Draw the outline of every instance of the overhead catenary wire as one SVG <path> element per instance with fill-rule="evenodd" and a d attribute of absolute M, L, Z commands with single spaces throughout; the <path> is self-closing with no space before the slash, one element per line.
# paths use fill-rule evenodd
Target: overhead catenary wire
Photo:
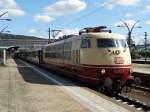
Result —
<path fill-rule="evenodd" d="M 116 0 L 113 0 L 106 2 L 102 4 L 100 4 L 102 5 L 97 8 L 85 14 L 80 16 L 81 17 L 76 18 L 65 24 L 60 27 L 66 27 L 67 25 L 67 27 L 74 24 L 78 24 L 76 23 L 84 19 L 89 16 L 94 14 L 104 8 L 109 5 L 111 5 L 115 4 Z"/>
<path fill-rule="evenodd" d="M 104 8 L 109 5 L 115 4 L 116 0 L 111 0 L 111 1 L 103 3 L 101 6 L 83 15 L 79 17 L 74 19 L 68 23 L 64 25 L 63 26 L 63 27 L 67 26 L 72 25 L 84 19 L 89 16 L 94 14 Z"/>

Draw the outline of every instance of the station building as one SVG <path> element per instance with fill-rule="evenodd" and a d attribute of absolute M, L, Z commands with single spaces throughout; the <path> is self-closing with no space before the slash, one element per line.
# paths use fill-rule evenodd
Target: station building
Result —
<path fill-rule="evenodd" d="M 45 45 L 48 44 L 48 40 L 46 39 L 0 39 L 0 46 L 6 47 L 11 46 L 18 46 L 20 48 L 27 48 L 31 49 L 34 48 L 32 49 L 36 48 L 40 48 Z"/>
<path fill-rule="evenodd" d="M 12 53 L 13 54 L 18 48 L 21 49 L 37 49 L 41 48 L 45 45 L 48 44 L 48 40 L 46 39 L 0 39 L 0 64 L 1 64 L 5 65 L 7 60 L 8 57 L 9 59 L 9 55 L 10 57 Z"/>

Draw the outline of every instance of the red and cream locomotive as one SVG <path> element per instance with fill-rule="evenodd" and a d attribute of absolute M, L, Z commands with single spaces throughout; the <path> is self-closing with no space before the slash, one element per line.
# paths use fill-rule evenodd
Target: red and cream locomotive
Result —
<path fill-rule="evenodd" d="M 83 82 L 97 86 L 102 90 L 106 90 L 110 92 L 120 92 L 122 87 L 126 84 L 127 80 L 129 80 L 131 72 L 131 61 L 130 52 L 125 37 L 119 34 L 111 33 L 111 31 L 109 31 L 105 30 L 105 27 L 95 27 L 93 28 L 85 28 L 84 30 L 80 31 L 79 35 L 73 35 L 65 36 L 57 41 L 53 43 L 51 43 L 42 48 L 42 50 L 38 53 L 39 61 L 40 65 L 50 69 L 52 69 L 62 73 L 70 77 L 76 78 L 77 79 Z M 29 58 L 28 59 L 30 62 Z"/>

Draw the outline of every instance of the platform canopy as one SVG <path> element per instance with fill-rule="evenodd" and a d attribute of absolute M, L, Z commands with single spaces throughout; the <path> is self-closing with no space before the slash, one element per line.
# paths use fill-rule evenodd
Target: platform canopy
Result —
<path fill-rule="evenodd" d="M 8 53 L 7 52 L 11 53 L 15 51 L 20 47 L 16 46 L 7 46 L 9 47 L 0 46 L 0 64 L 1 64 L 5 65 L 6 63 Z"/>
<path fill-rule="evenodd" d="M 8 47 L 4 47 L 0 46 L 0 49 L 8 49 Z"/>
<path fill-rule="evenodd" d="M 0 49 L 4 49 L 8 50 L 14 48 L 14 49 L 18 49 L 20 47 L 18 46 L 10 46 L 4 47 L 6 46 L 0 46 Z"/>

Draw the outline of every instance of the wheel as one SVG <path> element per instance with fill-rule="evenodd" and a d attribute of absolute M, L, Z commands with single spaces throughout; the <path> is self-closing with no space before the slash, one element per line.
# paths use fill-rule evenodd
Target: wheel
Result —
<path fill-rule="evenodd" d="M 98 92 L 103 93 L 105 92 L 105 87 L 103 86 L 98 86 L 97 89 L 98 87 Z"/>
<path fill-rule="evenodd" d="M 125 86 L 122 88 L 122 92 L 129 93 L 127 92 L 131 92 L 132 88 L 131 90 L 131 87 L 127 86 Z"/>
<path fill-rule="evenodd" d="M 141 78 L 139 77 L 135 77 L 134 82 L 134 83 L 136 86 L 140 86 L 142 82 Z"/>

